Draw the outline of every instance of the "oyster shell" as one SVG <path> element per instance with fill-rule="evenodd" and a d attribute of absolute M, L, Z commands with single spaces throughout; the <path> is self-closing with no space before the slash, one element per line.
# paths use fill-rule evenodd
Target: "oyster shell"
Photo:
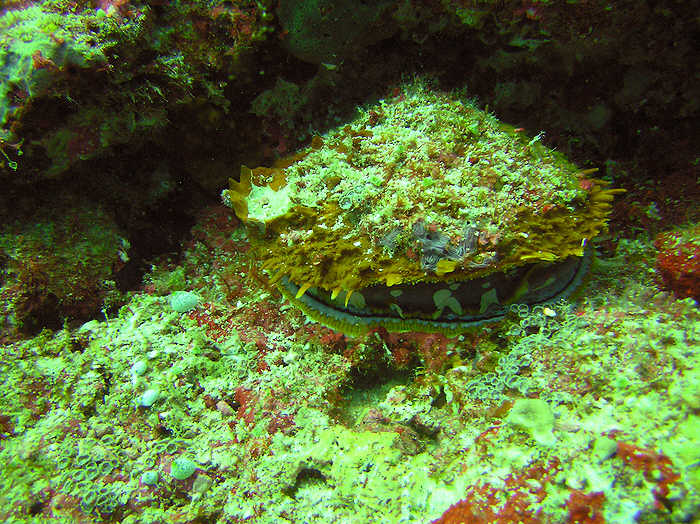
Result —
<path fill-rule="evenodd" d="M 232 179 L 222 198 L 247 225 L 255 255 L 286 296 L 313 318 L 350 334 L 382 326 L 390 330 L 457 331 L 503 315 L 509 304 L 543 302 L 565 295 L 579 282 L 586 267 L 585 244 L 605 227 L 614 193 L 604 181 L 590 178 L 562 155 L 542 145 L 539 136 L 529 138 L 480 109 L 460 93 L 445 94 L 429 89 L 423 82 L 408 84 L 394 97 L 364 109 L 353 122 L 314 139 L 310 147 L 270 168 L 242 168 L 239 182 Z"/>

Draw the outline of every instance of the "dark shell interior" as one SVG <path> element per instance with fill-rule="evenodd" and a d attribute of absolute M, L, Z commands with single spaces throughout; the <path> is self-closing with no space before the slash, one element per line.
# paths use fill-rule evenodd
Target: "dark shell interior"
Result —
<path fill-rule="evenodd" d="M 502 273 L 495 273 L 475 279 L 459 281 L 422 282 L 390 286 L 374 285 L 352 293 L 348 300 L 344 291 L 333 299 L 329 291 L 310 287 L 302 297 L 292 299 L 299 302 L 305 311 L 318 311 L 322 318 L 338 319 L 338 321 L 400 329 L 402 319 L 413 324 L 417 321 L 429 329 L 431 322 L 438 326 L 455 324 L 467 326 L 498 319 L 505 315 L 513 304 L 541 304 L 569 296 L 579 285 L 590 264 L 590 253 L 588 249 L 582 257 L 569 256 L 566 260 L 547 263 L 541 262 L 518 267 Z M 287 296 L 295 296 L 300 287 L 284 277 L 280 282 Z"/>

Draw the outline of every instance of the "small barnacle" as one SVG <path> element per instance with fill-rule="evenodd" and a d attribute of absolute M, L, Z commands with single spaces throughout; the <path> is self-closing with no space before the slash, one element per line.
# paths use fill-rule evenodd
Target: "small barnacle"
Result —
<path fill-rule="evenodd" d="M 477 229 L 469 224 L 467 224 L 464 228 L 461 239 L 456 246 L 451 246 L 448 248 L 447 255 L 449 259 L 459 260 L 475 252 L 477 248 L 479 235 Z"/>
<path fill-rule="evenodd" d="M 437 232 L 430 232 L 423 238 L 418 239 L 422 246 L 421 263 L 423 269 L 425 270 L 434 271 L 438 261 L 447 257 L 447 246 L 450 238 Z"/>
<path fill-rule="evenodd" d="M 425 271 L 435 272 L 437 268 L 437 265 L 441 258 L 439 254 L 428 252 L 424 252 L 421 258 L 421 266 Z"/>
<path fill-rule="evenodd" d="M 397 240 L 402 231 L 402 228 L 394 228 L 381 238 L 379 243 L 392 255 L 397 246 Z"/>
<path fill-rule="evenodd" d="M 413 235 L 417 240 L 426 236 L 426 232 L 424 220 L 421 219 L 414 222 L 412 228 Z"/>

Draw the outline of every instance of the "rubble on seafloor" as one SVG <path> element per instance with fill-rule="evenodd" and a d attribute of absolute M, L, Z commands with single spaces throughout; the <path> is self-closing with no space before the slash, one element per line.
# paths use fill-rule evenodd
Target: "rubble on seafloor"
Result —
<path fill-rule="evenodd" d="M 2 347 L 2 459 L 5 463 L 2 514 L 4 521 L 143 522 L 148 521 L 291 522 L 457 522 L 475 514 L 473 522 L 660 522 L 688 522 L 698 511 L 699 411 L 698 310 L 691 299 L 678 300 L 654 287 L 653 251 L 650 240 L 621 241 L 615 257 L 597 261 L 584 294 L 576 300 L 515 310 L 500 323 L 452 338 L 439 334 L 373 332 L 349 338 L 309 321 L 266 285 L 249 260 L 247 239 L 236 218 L 218 206 L 200 218 L 181 264 L 153 268 L 145 285 L 113 316 Z"/>

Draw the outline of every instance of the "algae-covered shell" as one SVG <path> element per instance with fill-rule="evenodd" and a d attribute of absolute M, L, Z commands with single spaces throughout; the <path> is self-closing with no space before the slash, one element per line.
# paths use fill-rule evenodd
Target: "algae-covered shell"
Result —
<path fill-rule="evenodd" d="M 585 243 L 604 229 L 615 190 L 606 189 L 606 183 L 589 177 L 560 154 L 543 146 L 538 135 L 532 139 L 502 123 L 459 93 L 445 94 L 431 90 L 421 83 L 407 85 L 394 97 L 362 110 L 354 121 L 313 140 L 310 147 L 270 168 L 242 169 L 239 181 L 232 181 L 222 197 L 248 226 L 254 252 L 284 292 L 315 319 L 350 333 L 381 326 L 394 330 L 412 329 L 454 331 L 471 323 L 501 316 L 508 304 L 516 302 L 541 302 L 561 295 L 580 279 Z"/>

